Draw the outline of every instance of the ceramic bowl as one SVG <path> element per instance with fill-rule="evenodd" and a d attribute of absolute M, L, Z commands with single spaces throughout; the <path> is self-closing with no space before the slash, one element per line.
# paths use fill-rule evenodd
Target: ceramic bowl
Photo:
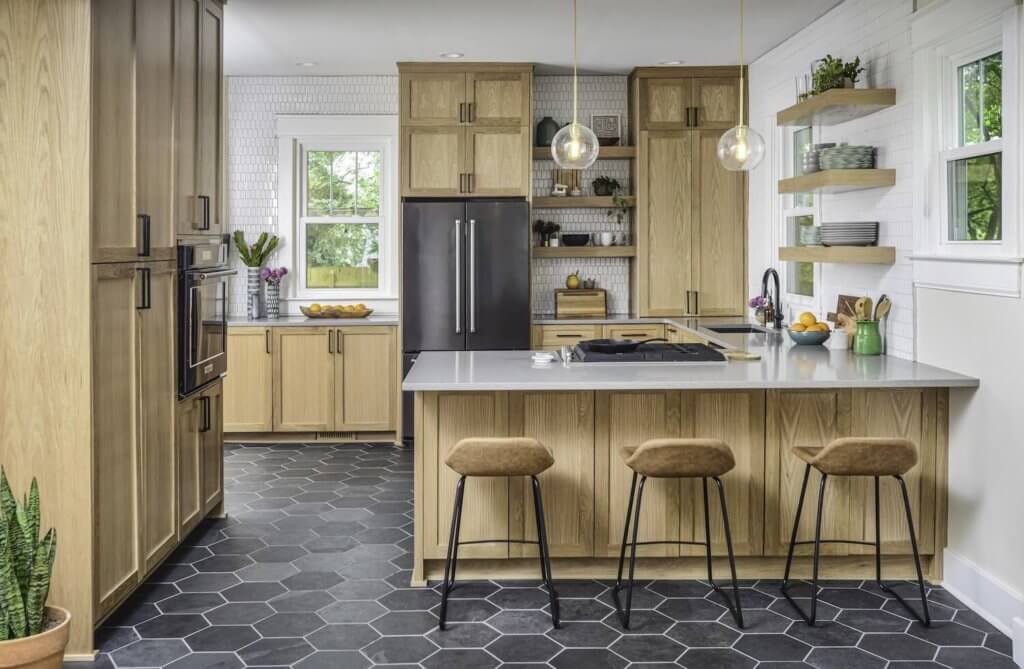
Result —
<path fill-rule="evenodd" d="M 796 332 L 787 329 L 789 336 L 794 343 L 798 345 L 821 345 L 829 339 L 831 332 L 809 331 L 811 332 Z"/>
<path fill-rule="evenodd" d="M 561 240 L 564 245 L 576 247 L 586 245 L 590 239 L 590 235 L 585 233 L 570 233 L 561 235 Z"/>

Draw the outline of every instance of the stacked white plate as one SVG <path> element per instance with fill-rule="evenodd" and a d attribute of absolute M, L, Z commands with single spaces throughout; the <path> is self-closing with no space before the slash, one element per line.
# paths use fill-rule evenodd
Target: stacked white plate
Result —
<path fill-rule="evenodd" d="M 875 167 L 876 147 L 864 145 L 842 145 L 823 149 L 819 152 L 819 165 L 822 170 L 843 169 L 870 169 Z"/>
<path fill-rule="evenodd" d="M 879 222 L 830 222 L 821 224 L 821 243 L 826 246 L 867 246 L 877 243 L 879 226 Z"/>

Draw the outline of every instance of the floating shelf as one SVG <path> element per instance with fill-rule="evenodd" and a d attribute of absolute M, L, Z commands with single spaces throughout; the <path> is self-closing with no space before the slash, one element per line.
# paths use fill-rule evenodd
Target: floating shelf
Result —
<path fill-rule="evenodd" d="M 532 203 L 535 209 L 544 208 L 548 209 L 559 208 L 613 208 L 617 206 L 613 200 L 613 196 L 578 196 L 554 197 L 546 196 L 544 197 L 534 197 Z M 635 205 L 635 196 L 621 196 L 628 208 Z"/>
<path fill-rule="evenodd" d="M 836 125 L 865 116 L 894 105 L 896 98 L 896 89 L 833 89 L 811 97 L 777 113 L 777 126 L 789 126 Z"/>
<path fill-rule="evenodd" d="M 826 170 L 780 180 L 777 185 L 779 194 L 813 192 L 834 193 L 882 187 L 889 187 L 895 184 L 896 173 L 895 169 L 839 169 L 835 170 Z"/>
<path fill-rule="evenodd" d="M 871 264 L 879 264 L 890 265 L 895 263 L 896 257 L 896 247 L 862 246 L 835 246 L 831 247 L 817 246 L 804 246 L 802 247 L 779 247 L 779 261 L 786 261 L 820 263 Z"/>
<path fill-rule="evenodd" d="M 598 160 L 625 160 L 634 159 L 636 155 L 636 146 L 601 146 L 599 149 Z M 553 160 L 550 147 L 546 146 L 535 146 L 533 149 L 533 160 Z"/>
<path fill-rule="evenodd" d="M 635 257 L 637 249 L 633 246 L 579 246 L 575 247 L 569 246 L 561 246 L 559 247 L 533 247 L 532 252 L 534 258 L 594 258 Z"/>

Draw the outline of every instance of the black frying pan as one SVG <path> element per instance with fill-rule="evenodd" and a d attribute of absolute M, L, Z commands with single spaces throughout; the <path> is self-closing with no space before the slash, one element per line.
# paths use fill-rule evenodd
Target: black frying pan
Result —
<path fill-rule="evenodd" d="M 652 338 L 640 341 L 612 339 L 601 339 L 587 340 L 581 343 L 587 344 L 590 349 L 598 353 L 627 353 L 635 351 L 642 344 L 653 342 L 667 342 L 668 340 L 664 338 Z"/>

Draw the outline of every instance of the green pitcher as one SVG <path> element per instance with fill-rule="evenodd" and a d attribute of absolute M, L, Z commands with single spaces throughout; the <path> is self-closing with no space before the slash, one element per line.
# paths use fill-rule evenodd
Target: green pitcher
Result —
<path fill-rule="evenodd" d="M 862 355 L 880 355 L 882 352 L 882 341 L 879 326 L 879 321 L 869 320 L 859 320 L 857 323 L 857 328 L 854 340 L 853 350 L 855 354 Z"/>

